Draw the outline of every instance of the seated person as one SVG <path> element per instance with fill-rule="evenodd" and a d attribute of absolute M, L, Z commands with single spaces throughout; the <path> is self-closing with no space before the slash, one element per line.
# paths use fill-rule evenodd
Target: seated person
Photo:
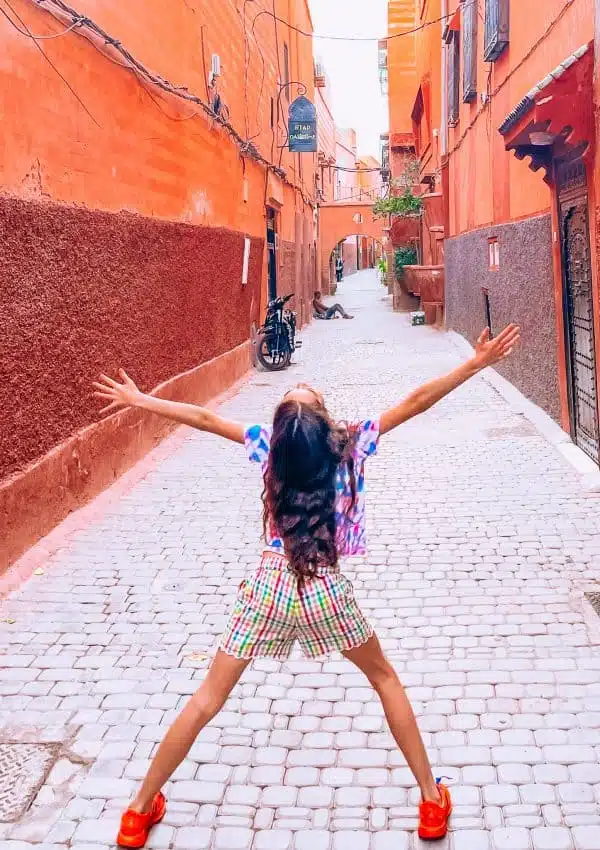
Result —
<path fill-rule="evenodd" d="M 321 301 L 321 293 L 318 291 L 314 293 L 312 304 L 313 308 L 313 312 L 316 318 L 327 319 L 335 318 L 337 314 L 346 319 L 351 319 L 354 317 L 347 313 L 339 303 L 334 304 L 332 307 L 328 307 Z"/>

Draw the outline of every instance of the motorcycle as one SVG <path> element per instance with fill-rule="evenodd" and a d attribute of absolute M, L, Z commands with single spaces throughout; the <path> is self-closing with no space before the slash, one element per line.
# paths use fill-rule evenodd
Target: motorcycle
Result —
<path fill-rule="evenodd" d="M 290 365 L 292 355 L 297 348 L 301 347 L 301 341 L 296 338 L 296 330 L 297 324 L 296 315 L 293 311 L 285 309 L 285 305 L 295 296 L 291 294 L 284 297 L 277 298 L 268 303 L 267 312 L 264 324 L 257 332 L 254 342 L 256 358 L 263 368 L 269 371 L 281 371 Z"/>

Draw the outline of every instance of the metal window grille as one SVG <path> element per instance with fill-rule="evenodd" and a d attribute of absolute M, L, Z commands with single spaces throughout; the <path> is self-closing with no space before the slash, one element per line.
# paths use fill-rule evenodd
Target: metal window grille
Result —
<path fill-rule="evenodd" d="M 448 124 L 453 127 L 457 125 L 459 120 L 460 100 L 460 46 L 459 33 L 456 31 L 449 31 L 447 38 L 448 60 Z"/>
<path fill-rule="evenodd" d="M 509 0 L 486 0 L 485 13 L 485 24 L 484 57 L 485 61 L 493 62 L 497 60 L 507 47 L 509 43 L 509 10 L 510 4 Z"/>
<path fill-rule="evenodd" d="M 464 102 L 469 103 L 473 102 L 476 98 L 477 94 L 477 46 L 478 24 L 478 5 L 474 3 L 463 8 L 463 98 Z"/>

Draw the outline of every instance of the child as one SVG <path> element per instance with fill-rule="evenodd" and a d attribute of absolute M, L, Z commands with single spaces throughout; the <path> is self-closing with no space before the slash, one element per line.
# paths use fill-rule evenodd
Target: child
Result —
<path fill-rule="evenodd" d="M 332 421 L 320 393 L 303 384 L 288 392 L 276 410 L 272 427 L 256 425 L 246 428 L 198 406 L 162 400 L 140 392 L 132 380 L 121 369 L 121 383 L 103 375 L 95 394 L 110 402 L 103 412 L 132 405 L 245 445 L 251 461 L 261 464 L 264 474 L 264 552 L 257 571 L 242 584 L 229 624 L 204 681 L 168 731 L 133 802 L 123 815 L 117 841 L 123 847 L 142 848 L 152 826 L 164 818 L 166 802 L 161 789 L 186 756 L 200 731 L 220 710 L 253 657 L 287 658 L 296 639 L 310 659 L 339 650 L 365 674 L 381 700 L 389 727 L 421 789 L 419 836 L 426 841 L 445 837 L 452 806 L 448 789 L 434 778 L 416 720 L 403 687 L 355 600 L 350 582 L 339 571 L 339 557 L 366 552 L 364 461 L 376 452 L 379 438 L 427 409 L 483 369 L 508 356 L 519 339 L 519 328 L 511 324 L 493 341 L 487 329 L 480 336 L 474 357 L 442 378 L 430 381 L 376 419 L 345 427 Z"/>

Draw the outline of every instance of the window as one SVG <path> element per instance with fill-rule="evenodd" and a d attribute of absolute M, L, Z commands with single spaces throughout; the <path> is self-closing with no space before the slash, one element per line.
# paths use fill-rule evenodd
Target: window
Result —
<path fill-rule="evenodd" d="M 463 99 L 465 103 L 471 103 L 476 99 L 477 93 L 477 41 L 478 19 L 478 7 L 477 3 L 473 3 L 463 8 L 463 61 L 464 65 L 463 76 Z"/>
<path fill-rule="evenodd" d="M 415 141 L 415 147 L 417 156 L 421 155 L 423 151 L 422 122 L 424 111 L 422 88 L 420 88 L 417 96 L 411 117 L 413 125 L 413 130 Z"/>
<path fill-rule="evenodd" d="M 485 11 L 485 26 L 484 57 L 485 61 L 493 62 L 497 60 L 507 47 L 509 43 L 509 0 L 486 0 Z"/>
<path fill-rule="evenodd" d="M 378 69 L 381 92 L 383 96 L 387 96 L 389 91 L 388 49 L 387 39 L 383 39 L 378 42 Z"/>
<path fill-rule="evenodd" d="M 459 31 L 453 30 L 449 30 L 446 37 L 448 56 L 447 66 L 448 72 L 448 122 L 449 126 L 453 127 L 457 125 L 459 120 L 460 100 L 460 35 Z"/>
<path fill-rule="evenodd" d="M 498 271 L 500 266 L 500 258 L 499 243 L 497 237 L 493 237 L 488 240 L 489 262 L 489 268 L 493 271 Z"/>
<path fill-rule="evenodd" d="M 290 85 L 289 87 L 290 79 L 289 52 L 287 43 L 284 43 L 283 48 L 283 76 L 282 85 L 285 86 L 285 91 L 286 97 L 289 103 L 290 97 Z"/>

